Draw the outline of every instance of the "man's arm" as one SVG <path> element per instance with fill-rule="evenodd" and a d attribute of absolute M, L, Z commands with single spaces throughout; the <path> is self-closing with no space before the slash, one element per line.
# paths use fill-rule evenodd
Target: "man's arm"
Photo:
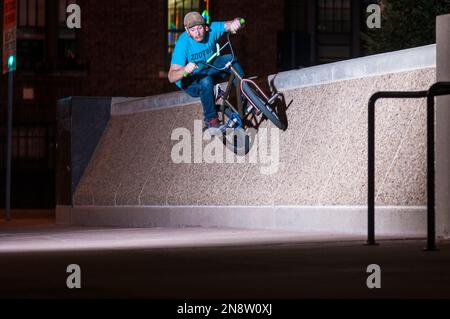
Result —
<path fill-rule="evenodd" d="M 171 64 L 170 67 L 168 74 L 168 79 L 170 83 L 174 83 L 182 79 L 183 77 L 184 71 L 184 67 L 176 64 Z"/>
<path fill-rule="evenodd" d="M 175 64 L 171 64 L 168 74 L 168 79 L 170 83 L 174 83 L 180 80 L 184 77 L 184 73 L 186 72 L 190 74 L 191 73 L 198 67 L 195 63 L 189 63 L 185 66 L 183 66 Z"/>

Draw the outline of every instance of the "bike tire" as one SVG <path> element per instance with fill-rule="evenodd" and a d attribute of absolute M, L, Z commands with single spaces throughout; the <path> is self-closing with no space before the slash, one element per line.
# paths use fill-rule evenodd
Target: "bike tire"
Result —
<path fill-rule="evenodd" d="M 248 97 L 255 105 L 265 116 L 268 119 L 277 127 L 280 129 L 285 130 L 286 126 L 272 107 L 271 105 L 266 105 L 265 99 L 259 95 L 249 84 L 244 82 L 243 87 L 244 92 Z"/>
<path fill-rule="evenodd" d="M 246 134 L 244 129 L 241 130 L 243 131 L 238 132 L 241 134 L 241 138 L 238 143 L 235 139 L 232 143 L 229 139 L 227 142 L 227 138 L 226 133 L 224 133 L 222 141 L 224 145 L 237 155 L 244 155 L 248 153 L 253 145 L 254 140 L 251 136 Z M 233 112 L 230 107 L 225 107 L 224 112 L 224 114 L 227 118 L 230 117 Z M 243 134 L 245 135 L 243 138 Z"/>

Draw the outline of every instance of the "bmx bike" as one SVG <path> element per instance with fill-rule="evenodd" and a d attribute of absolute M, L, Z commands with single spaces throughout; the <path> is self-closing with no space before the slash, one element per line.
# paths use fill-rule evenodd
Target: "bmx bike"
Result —
<path fill-rule="evenodd" d="M 220 90 L 216 98 L 216 107 L 218 112 L 224 144 L 231 147 L 232 151 L 237 154 L 247 154 L 253 143 L 255 134 L 248 133 L 250 128 L 255 128 L 255 123 L 263 121 L 257 119 L 260 115 L 271 121 L 278 129 L 286 130 L 286 125 L 276 110 L 274 103 L 281 94 L 277 93 L 269 97 L 264 92 L 253 80 L 240 75 L 233 65 L 236 60 L 230 36 L 231 32 L 227 32 L 227 40 L 222 46 L 217 45 L 216 52 L 205 62 L 198 62 L 204 68 L 212 68 L 220 72 L 226 72 L 230 74 L 227 83 L 226 90 Z M 230 61 L 226 63 L 224 67 L 220 68 L 210 63 L 228 46 L 231 53 L 231 57 Z M 233 98 L 232 89 L 235 86 L 236 93 Z M 245 19 L 241 19 L 241 24 L 245 23 Z"/>

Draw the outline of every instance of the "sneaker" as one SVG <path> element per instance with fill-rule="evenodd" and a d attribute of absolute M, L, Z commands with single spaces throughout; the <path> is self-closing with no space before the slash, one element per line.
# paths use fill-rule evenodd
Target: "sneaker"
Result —
<path fill-rule="evenodd" d="M 220 126 L 220 124 L 218 118 L 212 118 L 208 120 L 205 120 L 206 127 L 209 128 L 219 128 Z"/>
<path fill-rule="evenodd" d="M 206 129 L 213 135 L 217 135 L 222 134 L 225 129 L 224 125 L 220 125 L 218 118 L 210 118 L 212 119 L 205 120 Z"/>

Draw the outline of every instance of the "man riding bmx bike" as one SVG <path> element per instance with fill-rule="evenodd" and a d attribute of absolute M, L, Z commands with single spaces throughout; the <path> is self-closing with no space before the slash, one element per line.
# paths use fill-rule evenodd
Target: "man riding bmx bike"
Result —
<path fill-rule="evenodd" d="M 197 12 L 193 11 L 186 14 L 184 18 L 184 24 L 186 32 L 182 33 L 177 41 L 172 55 L 171 64 L 168 74 L 168 78 L 171 83 L 176 83 L 177 86 L 189 95 L 193 97 L 200 97 L 203 108 L 203 112 L 205 125 L 208 129 L 218 129 L 220 128 L 215 101 L 219 87 L 216 85 L 227 77 L 229 73 L 216 70 L 211 68 L 207 69 L 198 68 L 199 62 L 204 62 L 215 53 L 216 45 L 222 35 L 226 32 L 236 33 L 242 26 L 239 18 L 224 22 L 212 22 L 210 26 L 206 25 L 204 18 Z M 212 64 L 217 67 L 222 69 L 232 58 L 231 54 L 216 57 Z M 233 62 L 234 67 L 243 77 L 244 73 L 238 61 Z"/>

